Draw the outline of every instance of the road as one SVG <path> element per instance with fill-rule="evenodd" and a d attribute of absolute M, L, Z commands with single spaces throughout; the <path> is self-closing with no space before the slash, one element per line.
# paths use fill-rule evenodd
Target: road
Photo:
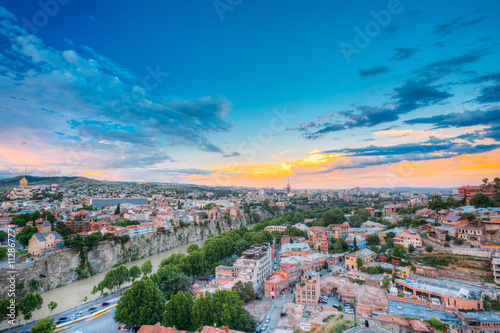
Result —
<path fill-rule="evenodd" d="M 65 311 L 54 316 L 55 320 L 62 317 L 70 317 L 77 312 L 82 312 L 82 317 L 75 320 L 58 325 L 55 331 L 63 333 L 70 332 L 98 333 L 105 332 L 118 332 L 118 325 L 112 318 L 115 310 L 116 304 L 123 291 L 106 297 L 77 307 L 73 309 Z M 29 324 L 9 331 L 9 332 L 18 333 L 28 331 L 32 326 L 36 325 L 36 322 Z M 89 313 L 88 309 L 94 306 L 98 309 L 93 313 Z M 107 306 L 102 306 L 102 302 L 110 302 L 111 304 Z"/>

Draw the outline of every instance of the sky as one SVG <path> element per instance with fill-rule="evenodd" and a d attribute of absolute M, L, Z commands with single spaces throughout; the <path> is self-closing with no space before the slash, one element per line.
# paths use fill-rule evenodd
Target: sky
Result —
<path fill-rule="evenodd" d="M 255 0 L 133 1 L 21 0 L 0 2 L 0 179 L 24 174 L 44 176 L 83 176 L 104 180 L 175 182 L 223 186 L 285 187 L 289 180 L 292 188 L 413 187 L 454 187 L 479 184 L 483 178 L 500 177 L 500 2 L 496 1 L 342 1 L 267 1 Z"/>

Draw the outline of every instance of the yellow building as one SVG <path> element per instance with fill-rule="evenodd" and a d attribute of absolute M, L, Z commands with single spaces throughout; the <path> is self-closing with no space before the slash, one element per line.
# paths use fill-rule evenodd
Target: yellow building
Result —
<path fill-rule="evenodd" d="M 374 261 L 376 257 L 376 253 L 368 249 L 361 249 L 363 250 L 356 251 L 356 252 L 345 255 L 345 264 L 347 269 L 350 270 L 356 271 L 358 270 L 357 259 L 361 259 L 363 264 L 364 265 L 368 264 Z"/>
<path fill-rule="evenodd" d="M 15 199 L 28 199 L 32 198 L 33 194 L 32 188 L 28 186 L 28 182 L 26 178 L 24 176 L 20 181 L 20 186 L 18 187 L 14 187 L 10 194 L 8 194 L 8 198 L 12 200 Z"/>

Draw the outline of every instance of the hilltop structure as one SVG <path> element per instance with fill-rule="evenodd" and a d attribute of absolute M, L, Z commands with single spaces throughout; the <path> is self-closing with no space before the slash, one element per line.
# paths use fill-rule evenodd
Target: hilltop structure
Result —
<path fill-rule="evenodd" d="M 8 198 L 12 200 L 19 199 L 28 199 L 32 198 L 33 194 L 33 192 L 32 188 L 28 186 L 28 181 L 24 176 L 20 181 L 20 186 L 16 187 L 14 187 L 12 191 L 8 194 Z"/>

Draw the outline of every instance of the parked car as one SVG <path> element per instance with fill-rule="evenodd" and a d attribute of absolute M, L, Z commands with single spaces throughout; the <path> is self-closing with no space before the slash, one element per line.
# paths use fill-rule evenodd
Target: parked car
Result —
<path fill-rule="evenodd" d="M 261 331 L 265 331 L 267 328 L 268 327 L 267 324 L 265 324 L 261 327 Z"/>
<path fill-rule="evenodd" d="M 269 323 L 270 319 L 270 317 L 266 317 L 265 322 L 268 323 Z"/>
<path fill-rule="evenodd" d="M 367 319 L 365 319 L 365 327 L 369 327 L 369 323 Z"/>

